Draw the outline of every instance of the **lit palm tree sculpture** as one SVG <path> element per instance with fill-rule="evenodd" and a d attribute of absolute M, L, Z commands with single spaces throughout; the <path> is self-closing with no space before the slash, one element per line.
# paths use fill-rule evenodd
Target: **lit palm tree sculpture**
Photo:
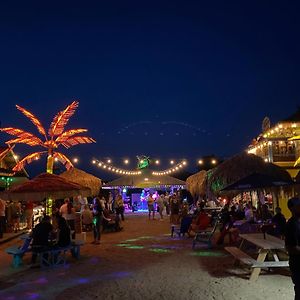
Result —
<path fill-rule="evenodd" d="M 64 131 L 64 129 L 70 119 L 74 114 L 80 103 L 76 101 L 74 101 L 55 116 L 51 124 L 47 135 L 46 131 L 40 121 L 32 113 L 17 105 L 16 108 L 24 114 L 37 128 L 40 134 L 44 136 L 45 140 L 43 141 L 38 137 L 33 134 L 21 129 L 9 127 L 5 128 L 0 128 L 0 131 L 4 132 L 15 137 L 5 143 L 10 147 L 16 144 L 25 144 L 32 147 L 37 146 L 45 148 L 45 151 L 35 152 L 28 155 L 19 161 L 13 169 L 14 173 L 23 169 L 25 165 L 30 163 L 35 160 L 40 158 L 41 155 L 47 154 L 47 167 L 46 169 L 47 173 L 53 173 L 53 168 L 54 160 L 58 160 L 68 169 L 73 166 L 70 160 L 63 154 L 57 151 L 58 147 L 61 145 L 68 149 L 73 146 L 80 144 L 94 143 L 96 141 L 87 136 L 80 136 L 76 135 L 87 132 L 87 129 L 73 129 Z M 48 198 L 46 201 L 46 215 L 52 215 L 52 199 Z"/>
<path fill-rule="evenodd" d="M 47 173 L 53 173 L 53 166 L 54 160 L 58 160 L 68 169 L 73 166 L 70 160 L 63 154 L 57 151 L 58 147 L 61 145 L 67 149 L 78 144 L 83 144 L 94 143 L 95 140 L 87 136 L 80 136 L 76 135 L 87 132 L 87 129 L 73 129 L 64 131 L 64 129 L 70 119 L 74 114 L 80 103 L 76 101 L 74 101 L 55 116 L 51 124 L 47 135 L 46 131 L 40 121 L 32 113 L 17 105 L 15 107 L 34 124 L 41 135 L 43 135 L 45 140 L 43 141 L 38 137 L 33 134 L 21 129 L 10 127 L 4 128 L 0 128 L 0 131 L 4 132 L 15 137 L 5 143 L 10 147 L 15 144 L 25 144 L 32 147 L 37 146 L 45 148 L 45 151 L 35 152 L 28 155 L 19 161 L 17 163 L 13 170 L 15 172 L 22 170 L 26 164 L 28 164 L 35 160 L 39 159 L 43 155 L 47 155 Z"/>

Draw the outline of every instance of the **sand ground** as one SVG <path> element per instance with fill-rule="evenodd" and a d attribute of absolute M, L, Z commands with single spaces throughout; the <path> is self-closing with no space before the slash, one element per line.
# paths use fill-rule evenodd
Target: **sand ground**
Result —
<path fill-rule="evenodd" d="M 116 233 L 103 233 L 101 245 L 91 245 L 92 236 L 88 234 L 87 243 L 82 248 L 82 257 L 77 262 L 70 257 L 66 266 L 48 270 L 30 269 L 26 265 L 20 269 L 15 270 L 10 267 L 11 257 L 3 252 L 8 245 L 17 244 L 16 240 L 0 246 L 0 299 L 12 300 L 33 299 L 123 299 L 169 299 L 173 300 L 196 299 L 223 299 L 228 300 L 243 299 L 286 300 L 293 299 L 293 288 L 288 272 L 284 270 L 262 274 L 257 282 L 251 282 L 247 280 L 249 272 L 245 269 L 234 267 L 232 257 L 220 249 L 208 250 L 204 248 L 192 251 L 190 238 L 170 238 L 170 225 L 168 221 L 148 220 L 146 215 L 129 215 L 124 223 L 124 231 Z M 29 263 L 30 256 L 26 256 L 25 263 Z"/>

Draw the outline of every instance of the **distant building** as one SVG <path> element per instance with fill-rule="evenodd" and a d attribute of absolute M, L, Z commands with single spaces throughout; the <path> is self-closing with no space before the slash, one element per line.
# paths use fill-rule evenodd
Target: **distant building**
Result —
<path fill-rule="evenodd" d="M 256 138 L 252 142 L 248 147 L 247 151 L 263 158 L 267 162 L 271 162 L 287 170 L 292 177 L 296 177 L 300 169 L 300 164 L 294 165 L 300 156 L 300 141 L 297 140 L 293 141 L 289 140 L 289 139 L 300 135 L 300 107 L 295 113 L 288 118 L 277 123 L 272 127 L 270 121 L 267 117 L 263 120 L 262 133 Z"/>
<path fill-rule="evenodd" d="M 10 148 L 6 146 L 0 146 L 0 188 L 1 190 L 10 188 L 23 182 L 28 180 L 28 175 L 25 169 L 24 169 L 19 172 L 14 172 L 13 169 L 17 162 L 17 157 L 13 151 L 13 147 Z"/>

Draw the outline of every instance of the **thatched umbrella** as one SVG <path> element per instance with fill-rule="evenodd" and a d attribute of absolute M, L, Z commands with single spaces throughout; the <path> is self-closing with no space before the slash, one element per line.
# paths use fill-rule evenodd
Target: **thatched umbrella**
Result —
<path fill-rule="evenodd" d="M 88 187 L 91 191 L 91 196 L 95 196 L 99 194 L 100 189 L 102 185 L 102 181 L 98 178 L 77 168 L 72 168 L 59 175 L 59 176 L 68 180 L 76 183 L 82 185 L 80 186 Z"/>
<path fill-rule="evenodd" d="M 207 182 L 207 172 L 204 170 L 203 170 L 199 172 L 195 174 L 194 174 L 187 178 L 186 182 L 187 190 L 191 193 L 194 198 L 198 196 L 203 196 L 206 194 Z"/>
<path fill-rule="evenodd" d="M 56 199 L 61 199 L 67 197 L 71 197 L 79 195 L 87 196 L 91 193 L 90 189 L 73 182 L 71 182 L 57 175 L 46 173 L 44 173 L 37 176 L 31 180 L 20 185 L 2 194 L 1 197 L 11 200 L 26 201 L 30 200 L 33 201 L 42 201 L 49 198 L 53 200 Z"/>
<path fill-rule="evenodd" d="M 220 164 L 219 166 L 212 170 L 208 172 L 208 188 L 215 194 L 217 194 L 223 189 L 227 186 L 236 182 L 241 179 L 254 173 L 258 173 L 271 176 L 283 181 L 291 181 L 291 177 L 287 171 L 271 163 L 265 162 L 261 157 L 243 152 L 243 153 L 236 155 Z"/>

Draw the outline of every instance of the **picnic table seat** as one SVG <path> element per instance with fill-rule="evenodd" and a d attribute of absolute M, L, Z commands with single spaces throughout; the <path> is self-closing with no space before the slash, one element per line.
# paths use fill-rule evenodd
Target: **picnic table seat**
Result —
<path fill-rule="evenodd" d="M 30 252 L 31 250 L 30 244 L 32 239 L 30 238 L 32 237 L 27 237 L 24 241 L 22 246 L 12 246 L 6 249 L 5 252 L 8 254 L 13 256 L 12 266 L 15 268 L 17 268 L 24 263 L 22 259 L 24 255 L 26 252 Z"/>
<path fill-rule="evenodd" d="M 260 262 L 254 259 L 244 252 L 238 248 L 236 247 L 225 247 L 224 249 L 228 252 L 237 260 L 238 260 L 246 265 L 250 266 L 252 268 L 266 268 L 271 269 L 269 268 L 288 267 L 290 262 L 286 261 L 281 261 L 277 260 L 273 261 L 264 261 Z"/>
<path fill-rule="evenodd" d="M 246 265 L 253 266 L 256 262 L 256 260 L 251 257 L 247 254 L 238 248 L 236 247 L 225 247 L 224 249 L 232 255 L 235 259 L 240 261 Z"/>
<path fill-rule="evenodd" d="M 84 246 L 84 241 L 80 240 L 73 240 L 70 245 L 63 247 L 55 247 L 46 249 L 42 251 L 38 251 L 37 253 L 40 258 L 40 266 L 43 267 L 53 267 L 63 265 L 67 264 L 66 263 L 66 256 L 68 251 L 70 251 L 73 257 L 77 259 L 79 259 L 80 255 L 80 248 L 83 244 Z"/>

